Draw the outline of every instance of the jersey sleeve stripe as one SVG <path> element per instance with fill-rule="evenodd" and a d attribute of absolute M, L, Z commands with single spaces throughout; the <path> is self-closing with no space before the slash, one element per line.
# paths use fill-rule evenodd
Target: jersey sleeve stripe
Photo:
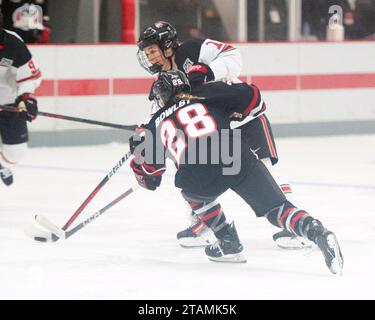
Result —
<path fill-rule="evenodd" d="M 226 44 L 221 52 L 227 52 L 228 51 L 235 50 L 235 48 L 233 46 Z"/>
<path fill-rule="evenodd" d="M 254 90 L 254 95 L 248 106 L 243 113 L 243 114 L 245 117 L 248 116 L 251 111 L 256 105 L 259 99 L 259 89 L 252 85 L 251 86 Z"/>
<path fill-rule="evenodd" d="M 277 158 L 277 154 L 276 149 L 273 143 L 270 132 L 269 131 L 267 123 L 265 118 L 264 115 L 259 116 L 260 121 L 261 119 L 262 124 L 266 137 L 267 142 L 271 155 L 272 158 Z"/>
<path fill-rule="evenodd" d="M 38 70 L 35 74 L 29 77 L 18 80 L 17 83 L 19 83 L 27 81 L 33 79 L 37 79 L 41 77 L 41 72 L 39 71 Z"/>

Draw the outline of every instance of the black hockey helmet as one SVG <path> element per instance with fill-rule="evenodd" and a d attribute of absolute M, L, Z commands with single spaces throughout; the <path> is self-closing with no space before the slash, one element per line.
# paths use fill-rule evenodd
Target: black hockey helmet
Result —
<path fill-rule="evenodd" d="M 148 61 L 147 57 L 143 51 L 145 47 L 155 44 L 161 49 L 164 54 L 165 50 L 172 48 L 174 52 L 178 46 L 178 37 L 176 29 L 169 23 L 164 21 L 158 21 L 150 26 L 144 29 L 139 38 L 137 45 L 139 49 L 137 54 L 138 60 L 141 66 L 146 70 L 152 74 L 156 73 L 161 71 L 161 66 L 157 65 L 153 65 Z"/>
<path fill-rule="evenodd" d="M 154 83 L 152 89 L 152 93 L 155 100 L 159 108 L 167 107 L 175 103 L 174 97 L 180 93 L 191 93 L 191 88 L 189 82 L 185 74 L 179 70 L 174 71 L 160 72 L 158 79 Z"/>
<path fill-rule="evenodd" d="M 178 38 L 176 29 L 169 23 L 164 21 L 158 21 L 146 28 L 144 30 L 141 34 L 137 43 L 139 49 L 142 50 L 146 47 L 152 44 L 157 44 L 160 48 L 160 49 L 164 51 L 170 48 L 175 49 L 178 47 Z"/>

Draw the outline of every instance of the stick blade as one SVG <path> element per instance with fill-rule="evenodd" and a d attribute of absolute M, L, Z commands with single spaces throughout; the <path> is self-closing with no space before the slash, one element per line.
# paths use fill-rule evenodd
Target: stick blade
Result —
<path fill-rule="evenodd" d="M 43 230 L 34 225 L 28 225 L 24 230 L 25 235 L 29 237 L 35 241 L 46 243 L 49 242 L 54 242 L 58 240 L 59 238 L 54 234 L 48 231 Z"/>
<path fill-rule="evenodd" d="M 35 220 L 38 224 L 46 229 L 59 238 L 64 239 L 66 239 L 66 232 L 52 223 L 49 219 L 42 215 L 36 215 L 35 218 Z"/>

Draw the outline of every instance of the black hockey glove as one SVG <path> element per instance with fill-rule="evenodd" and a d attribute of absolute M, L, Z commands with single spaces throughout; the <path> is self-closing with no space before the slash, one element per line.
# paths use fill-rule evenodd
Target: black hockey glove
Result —
<path fill-rule="evenodd" d="M 188 79 L 191 87 L 194 88 L 206 82 L 214 80 L 214 76 L 213 72 L 209 66 L 205 64 L 201 63 L 197 63 L 199 64 L 195 64 L 190 67 L 187 73 L 188 75 Z"/>
<path fill-rule="evenodd" d="M 134 154 L 136 147 L 145 141 L 145 133 L 144 128 L 143 126 L 139 126 L 135 129 L 135 133 L 129 138 L 129 147 L 132 154 Z M 142 154 L 143 156 L 145 155 L 143 154 Z"/>
<path fill-rule="evenodd" d="M 34 95 L 30 93 L 25 93 L 21 95 L 16 98 L 15 102 L 15 106 L 19 109 L 20 113 L 20 115 L 30 122 L 36 119 L 38 112 L 37 100 L 36 99 Z"/>
<path fill-rule="evenodd" d="M 165 171 L 165 165 L 153 165 L 153 166 L 145 164 L 146 163 L 137 164 L 134 158 L 130 163 L 130 167 L 131 167 L 135 175 L 137 181 L 140 186 L 147 189 L 152 191 L 156 190 L 156 188 L 160 186 L 162 175 Z"/>

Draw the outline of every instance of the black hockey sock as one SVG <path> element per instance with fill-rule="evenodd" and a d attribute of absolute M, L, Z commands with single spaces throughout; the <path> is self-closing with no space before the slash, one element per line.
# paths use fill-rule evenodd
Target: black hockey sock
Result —
<path fill-rule="evenodd" d="M 280 228 L 285 229 L 294 234 L 300 236 L 307 238 L 307 230 L 310 222 L 314 220 L 306 211 L 296 208 L 293 204 L 287 201 L 280 206 L 276 207 L 272 209 L 265 215 L 269 222 L 274 225 Z"/>
<path fill-rule="evenodd" d="M 203 222 L 210 228 L 211 228 L 217 238 L 222 238 L 227 232 L 228 223 L 219 203 L 215 201 L 209 202 L 195 202 L 191 201 L 189 203 L 192 208 L 194 212 L 199 218 Z"/>

